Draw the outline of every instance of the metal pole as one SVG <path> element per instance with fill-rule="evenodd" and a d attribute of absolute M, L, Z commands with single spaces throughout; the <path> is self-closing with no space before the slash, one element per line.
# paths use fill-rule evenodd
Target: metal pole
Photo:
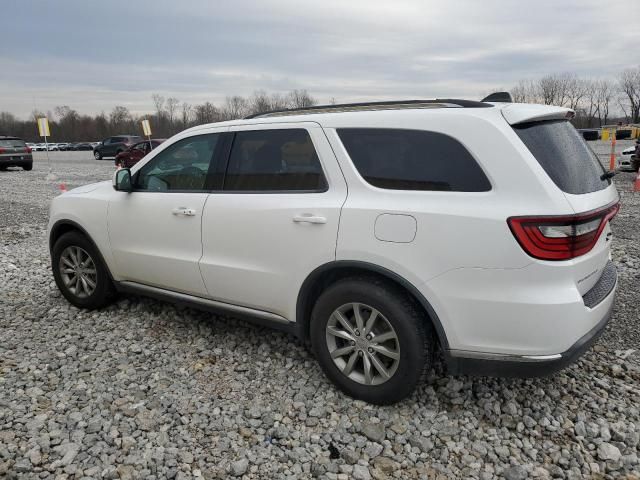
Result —
<path fill-rule="evenodd" d="M 45 148 L 47 153 L 47 157 L 49 169 L 50 174 L 52 171 L 51 161 L 50 160 L 48 146 L 47 137 L 46 135 L 44 136 L 45 142 Z"/>

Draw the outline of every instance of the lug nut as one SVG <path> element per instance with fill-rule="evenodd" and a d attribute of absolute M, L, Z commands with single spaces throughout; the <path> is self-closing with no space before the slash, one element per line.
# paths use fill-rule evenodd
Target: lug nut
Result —
<path fill-rule="evenodd" d="M 355 330 L 355 334 L 356 336 L 360 336 L 360 334 L 359 330 Z"/>
<path fill-rule="evenodd" d="M 363 356 L 363 351 L 361 350 L 358 351 L 358 356 Z"/>
<path fill-rule="evenodd" d="M 372 338 L 373 337 L 369 334 L 367 334 L 366 337 L 366 339 L 370 341 Z"/>
<path fill-rule="evenodd" d="M 369 353 L 373 353 L 374 352 L 373 348 L 369 347 L 368 350 Z"/>
<path fill-rule="evenodd" d="M 353 340 L 350 341 L 351 346 L 355 346 L 356 342 Z"/>

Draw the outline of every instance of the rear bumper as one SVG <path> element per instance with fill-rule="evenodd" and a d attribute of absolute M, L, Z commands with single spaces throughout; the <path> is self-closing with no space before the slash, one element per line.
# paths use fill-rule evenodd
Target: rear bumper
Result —
<path fill-rule="evenodd" d="M 617 281 L 617 275 L 614 264 L 610 261 L 600 279 L 589 292 L 583 296 L 583 301 L 586 308 L 599 310 L 601 317 L 595 325 L 564 352 L 555 354 L 541 355 L 520 355 L 498 354 L 450 350 L 446 355 L 447 365 L 449 373 L 453 375 L 465 374 L 498 377 L 538 377 L 550 375 L 559 371 L 571 364 L 590 348 L 602 333 L 611 317 L 613 306 L 613 298 Z"/>
<path fill-rule="evenodd" d="M 33 161 L 33 156 L 29 154 L 27 155 L 4 155 L 0 156 L 0 166 L 4 167 L 15 166 L 19 167 L 32 165 Z"/>

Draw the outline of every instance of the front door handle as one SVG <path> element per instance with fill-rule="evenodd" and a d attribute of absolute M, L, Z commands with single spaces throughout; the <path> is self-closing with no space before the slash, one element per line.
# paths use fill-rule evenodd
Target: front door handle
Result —
<path fill-rule="evenodd" d="M 326 224 L 327 222 L 326 217 L 319 216 L 315 216 L 310 214 L 304 214 L 300 215 L 297 215 L 292 218 L 295 223 L 301 223 L 322 224 Z"/>
<path fill-rule="evenodd" d="M 174 215 L 191 216 L 195 216 L 197 210 L 190 208 L 183 207 L 173 208 L 172 213 Z"/>

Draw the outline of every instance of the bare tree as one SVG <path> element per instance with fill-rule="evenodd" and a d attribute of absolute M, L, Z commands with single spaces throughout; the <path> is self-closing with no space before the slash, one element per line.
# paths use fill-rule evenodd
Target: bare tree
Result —
<path fill-rule="evenodd" d="M 115 106 L 109 116 L 109 122 L 113 130 L 118 133 L 122 133 L 126 131 L 130 127 L 132 123 L 132 119 L 131 115 L 129 111 L 126 107 L 122 106 Z"/>
<path fill-rule="evenodd" d="M 563 92 L 563 96 L 561 105 L 565 105 L 575 111 L 577 111 L 580 106 L 583 99 L 586 96 L 588 88 L 588 82 L 574 75 L 566 74 L 562 76 Z"/>
<path fill-rule="evenodd" d="M 158 118 L 159 119 L 163 117 L 164 115 L 164 108 L 165 98 L 159 94 L 152 94 L 152 100 L 154 104 Z"/>
<path fill-rule="evenodd" d="M 603 79 L 598 81 L 596 85 L 597 95 L 597 101 L 598 105 L 597 109 L 598 113 L 599 126 L 606 125 L 608 120 L 610 105 L 614 92 L 614 88 L 612 82 L 606 79 Z"/>
<path fill-rule="evenodd" d="M 196 105 L 193 109 L 196 123 L 199 124 L 211 123 L 220 120 L 220 112 L 211 102 L 206 102 L 200 105 Z"/>
<path fill-rule="evenodd" d="M 186 102 L 183 102 L 181 107 L 181 111 L 182 129 L 186 129 L 189 124 L 190 124 L 193 112 L 193 109 L 191 105 Z"/>
<path fill-rule="evenodd" d="M 299 90 L 295 89 L 289 93 L 289 106 L 292 108 L 304 108 L 312 106 L 317 103 L 315 99 L 310 95 L 306 89 Z"/>
<path fill-rule="evenodd" d="M 237 119 L 242 118 L 248 114 L 249 110 L 249 103 L 244 97 L 238 96 L 233 96 L 229 97 L 226 97 L 224 106 L 223 106 L 221 114 L 223 119 L 226 120 Z"/>
<path fill-rule="evenodd" d="M 174 97 L 169 97 L 166 101 L 166 111 L 168 123 L 170 128 L 172 127 L 175 119 L 179 104 L 179 100 Z"/>
<path fill-rule="evenodd" d="M 637 123 L 640 121 L 640 66 L 638 67 L 625 70 L 620 74 L 619 81 L 619 87 L 622 93 L 627 97 L 628 101 L 629 112 L 632 122 Z"/>
<path fill-rule="evenodd" d="M 529 80 L 520 80 L 518 84 L 511 89 L 511 94 L 514 102 L 519 103 L 538 103 L 537 85 L 533 81 Z"/>

